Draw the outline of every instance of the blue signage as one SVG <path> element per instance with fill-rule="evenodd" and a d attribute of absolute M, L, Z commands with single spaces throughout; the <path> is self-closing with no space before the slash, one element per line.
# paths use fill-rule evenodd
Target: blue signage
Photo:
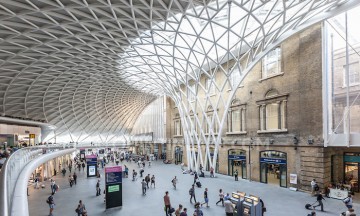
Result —
<path fill-rule="evenodd" d="M 344 162 L 355 162 L 360 163 L 360 156 L 353 156 L 345 155 L 344 158 Z"/>
<path fill-rule="evenodd" d="M 228 160 L 246 160 L 246 156 L 244 155 L 228 155 Z"/>
<path fill-rule="evenodd" d="M 269 158 L 260 158 L 260 162 L 262 163 L 266 163 L 281 164 L 287 164 L 287 161 L 283 159 Z"/>

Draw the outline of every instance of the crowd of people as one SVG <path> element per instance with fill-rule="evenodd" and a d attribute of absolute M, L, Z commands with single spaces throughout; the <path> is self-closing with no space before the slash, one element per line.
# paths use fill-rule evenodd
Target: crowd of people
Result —
<path fill-rule="evenodd" d="M 329 188 L 325 187 L 322 191 L 319 185 L 316 181 L 316 179 L 313 179 L 310 184 L 311 186 L 311 195 L 315 197 L 316 201 L 312 204 L 307 204 L 305 207 L 308 209 L 314 209 L 307 215 L 310 216 L 316 216 L 316 209 L 318 206 L 323 213 L 324 211 L 324 205 L 323 200 L 325 200 L 324 196 L 328 198 L 329 198 Z M 355 209 L 354 211 L 353 204 L 353 200 L 352 193 L 350 192 L 347 197 L 342 200 L 346 209 L 346 211 L 341 213 L 340 216 L 356 216 Z"/>

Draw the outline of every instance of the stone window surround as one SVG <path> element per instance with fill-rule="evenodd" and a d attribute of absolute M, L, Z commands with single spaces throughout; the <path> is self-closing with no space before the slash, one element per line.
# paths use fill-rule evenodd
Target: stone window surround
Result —
<path fill-rule="evenodd" d="M 228 117 L 227 120 L 228 120 L 227 125 L 227 130 L 226 135 L 243 135 L 247 134 L 247 132 L 246 130 L 236 131 L 237 132 L 229 131 L 233 128 L 231 126 L 232 120 L 232 111 L 236 110 L 240 110 L 240 124 L 242 124 L 242 110 L 244 110 L 245 112 L 245 116 L 246 116 L 246 107 L 247 103 L 240 103 L 240 101 L 239 100 L 235 101 L 236 99 L 231 103 L 234 105 L 230 106 L 228 113 Z M 245 118 L 244 128 L 246 128 L 246 117 Z"/>
<path fill-rule="evenodd" d="M 212 113 L 213 116 L 215 110 L 214 110 L 212 106 L 210 106 L 212 105 L 208 106 L 206 113 L 207 116 L 209 114 L 207 113 Z M 209 128 L 207 128 L 208 126 L 207 122 L 205 125 L 206 129 L 205 127 L 205 134 L 203 135 L 207 136 L 211 135 L 210 134 L 207 129 Z M 219 131 L 219 127 L 218 126 L 216 127 L 215 128 L 217 132 L 214 133 L 214 135 L 217 135 Z M 216 119 L 215 118 L 214 123 L 216 126 L 217 124 Z M 219 109 L 216 109 L 216 111 L 219 111 Z"/>
<path fill-rule="evenodd" d="M 257 107 L 258 105 L 259 123 L 259 128 L 257 132 L 258 134 L 265 133 L 281 133 L 288 132 L 287 127 L 287 99 L 289 95 L 289 93 L 284 93 L 286 94 L 279 94 L 275 96 L 265 98 L 265 99 L 260 100 L 256 101 Z M 267 104 L 271 104 L 273 103 L 277 103 L 281 104 L 284 103 L 283 107 L 283 111 L 284 115 L 282 120 L 281 117 L 281 106 L 279 106 L 279 112 L 278 116 L 279 120 L 279 124 L 278 125 L 282 128 L 276 129 L 266 130 L 261 130 L 261 120 L 260 115 L 263 114 L 263 128 L 265 128 L 266 122 L 266 112 L 262 112 L 261 108 L 265 108 L 266 110 L 266 106 Z"/>

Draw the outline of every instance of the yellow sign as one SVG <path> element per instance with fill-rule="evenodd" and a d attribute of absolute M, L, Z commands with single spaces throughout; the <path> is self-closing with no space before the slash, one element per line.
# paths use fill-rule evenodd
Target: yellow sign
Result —
<path fill-rule="evenodd" d="M 29 134 L 29 138 L 31 139 L 35 139 L 35 134 Z"/>

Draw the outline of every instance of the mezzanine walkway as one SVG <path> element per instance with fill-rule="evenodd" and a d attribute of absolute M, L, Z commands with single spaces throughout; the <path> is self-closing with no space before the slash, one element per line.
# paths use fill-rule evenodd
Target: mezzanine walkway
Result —
<path fill-rule="evenodd" d="M 163 197 L 165 191 L 169 191 L 172 206 L 177 207 L 179 203 L 188 209 L 188 215 L 192 216 L 194 209 L 193 205 L 189 201 L 188 191 L 193 181 L 193 176 L 186 174 L 181 174 L 180 165 L 166 165 L 161 162 L 163 161 L 153 162 L 152 168 L 145 168 L 144 174 L 154 174 L 156 178 L 156 188 L 150 188 L 147 192 L 147 196 L 142 196 L 141 183 L 140 177 L 136 182 L 132 182 L 130 177 L 123 179 L 123 207 L 120 209 L 113 209 L 105 211 L 105 205 L 103 201 L 103 195 L 96 197 L 95 187 L 97 178 L 86 178 L 85 172 L 76 170 L 78 177 L 78 184 L 70 188 L 67 179 L 69 171 L 65 177 L 58 175 L 54 178 L 60 187 L 59 192 L 55 194 L 54 198 L 56 205 L 54 212 L 54 216 L 67 216 L 76 215 L 75 209 L 80 198 L 85 203 L 89 216 L 112 215 L 120 215 L 129 216 L 148 215 L 161 216 L 165 215 L 163 208 Z M 223 207 L 214 205 L 218 199 L 218 191 L 221 187 L 225 191 L 230 193 L 237 190 L 260 196 L 264 201 L 267 208 L 266 216 L 305 216 L 310 212 L 304 208 L 305 203 L 314 202 L 315 198 L 306 193 L 298 192 L 293 192 L 288 189 L 273 185 L 269 185 L 256 182 L 251 182 L 239 179 L 239 182 L 235 182 L 230 176 L 218 175 L 217 178 L 201 178 L 203 188 L 196 188 L 196 195 L 197 201 L 203 201 L 203 192 L 205 187 L 209 188 L 209 192 L 210 208 L 203 207 L 204 216 L 218 216 L 225 215 Z M 50 194 L 49 182 L 45 182 L 47 188 L 43 189 L 34 190 L 33 187 L 29 188 L 29 210 L 31 216 L 44 216 L 48 215 L 49 209 L 45 201 Z M 344 204 L 339 200 L 329 199 L 324 200 L 325 212 L 316 211 L 318 216 L 332 215 L 337 216 L 345 210 Z M 171 179 L 176 175 L 179 180 L 177 186 L 177 190 L 173 189 Z M 133 168 L 138 169 L 136 163 L 125 163 L 128 166 L 131 174 Z M 104 190 L 104 175 L 102 175 L 101 182 L 101 190 Z M 354 204 L 354 208 L 360 212 L 360 204 Z"/>

